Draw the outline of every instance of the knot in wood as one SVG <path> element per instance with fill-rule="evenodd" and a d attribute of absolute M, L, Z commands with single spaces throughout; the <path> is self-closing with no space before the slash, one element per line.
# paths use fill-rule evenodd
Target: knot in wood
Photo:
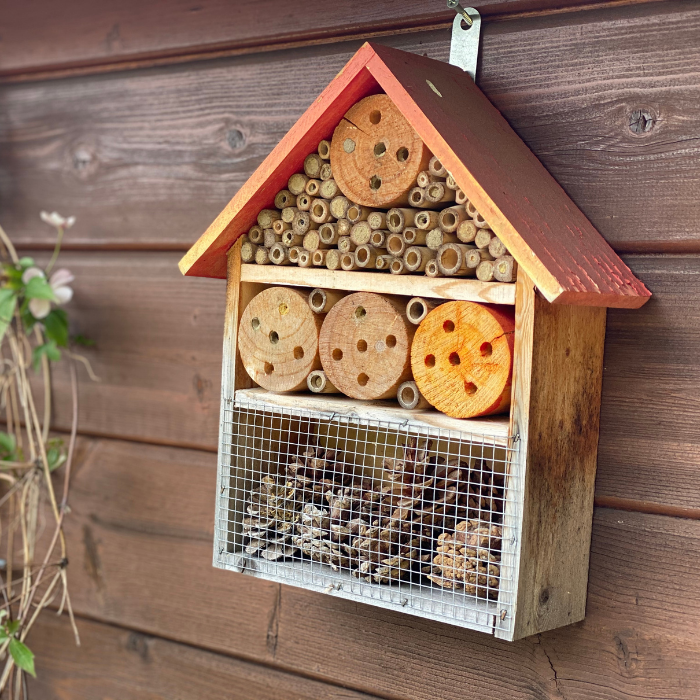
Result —
<path fill-rule="evenodd" d="M 227 132 L 227 142 L 231 149 L 235 150 L 243 148 L 246 142 L 245 136 L 240 130 L 236 129 L 232 129 Z"/>
<path fill-rule="evenodd" d="M 656 120 L 655 116 L 648 110 L 644 109 L 639 109 L 634 111 L 630 114 L 629 121 L 629 128 L 632 133 L 636 134 L 640 134 L 648 132 L 654 127 Z"/>

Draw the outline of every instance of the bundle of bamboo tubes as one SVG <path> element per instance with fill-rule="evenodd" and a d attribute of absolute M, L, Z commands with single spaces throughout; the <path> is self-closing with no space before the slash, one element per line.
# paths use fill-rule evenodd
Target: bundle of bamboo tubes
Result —
<path fill-rule="evenodd" d="M 408 193 L 409 206 L 385 209 L 375 209 L 355 203 L 345 196 L 334 178 L 330 142 L 325 140 L 304 160 L 304 171 L 291 175 L 286 188 L 276 194 L 273 208 L 263 209 L 241 245 L 242 263 L 325 267 L 330 270 L 375 271 L 391 274 L 419 274 L 434 277 L 475 277 L 482 281 L 515 282 L 518 265 L 505 246 L 436 157 L 430 157 L 428 168 L 417 175 L 415 185 Z"/>

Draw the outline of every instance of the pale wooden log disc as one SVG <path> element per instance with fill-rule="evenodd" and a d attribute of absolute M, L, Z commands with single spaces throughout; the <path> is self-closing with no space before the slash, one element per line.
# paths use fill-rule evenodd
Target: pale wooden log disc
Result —
<path fill-rule="evenodd" d="M 415 328 L 406 318 L 402 305 L 388 298 L 368 292 L 359 292 L 349 295 L 338 302 L 326 316 L 319 339 L 319 350 L 323 368 L 333 385 L 345 394 L 353 398 L 367 400 L 395 397 L 399 384 L 411 378 L 410 365 L 410 346 Z"/>
<path fill-rule="evenodd" d="M 411 362 L 414 379 L 421 393 L 434 407 L 452 417 L 466 418 L 503 412 L 509 408 L 511 391 L 514 335 L 514 310 L 509 308 L 462 301 L 444 303 L 431 311 L 421 323 L 416 332 L 411 351 Z"/>
<path fill-rule="evenodd" d="M 431 154 L 417 133 L 386 94 L 368 96 L 351 107 L 334 131 L 331 147 L 331 159 L 334 177 L 342 192 L 354 202 L 371 207 L 386 208 L 408 203 L 408 193 L 415 184 L 418 174 L 427 168 Z"/>
<path fill-rule="evenodd" d="M 264 389 L 279 392 L 307 389 L 307 377 L 312 370 L 321 368 L 318 350 L 318 339 L 324 316 L 313 312 L 309 307 L 307 294 L 287 287 L 272 287 L 263 291 L 252 299 L 241 316 L 238 345 L 243 365 L 252 379 Z"/>

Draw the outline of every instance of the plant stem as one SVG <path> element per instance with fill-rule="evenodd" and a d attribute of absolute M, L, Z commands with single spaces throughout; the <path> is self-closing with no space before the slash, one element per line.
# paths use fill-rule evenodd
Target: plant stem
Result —
<path fill-rule="evenodd" d="M 62 240 L 64 233 L 64 227 L 59 225 L 57 239 L 53 254 L 46 268 L 45 272 L 48 278 L 49 273 L 56 261 L 60 251 Z"/>

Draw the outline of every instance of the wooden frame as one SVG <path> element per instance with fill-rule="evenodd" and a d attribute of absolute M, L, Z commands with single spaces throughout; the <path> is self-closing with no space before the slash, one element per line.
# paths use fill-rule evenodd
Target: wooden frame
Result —
<path fill-rule="evenodd" d="M 488 285 L 488 293 L 474 280 L 452 280 L 444 290 L 433 290 L 438 297 L 462 299 L 486 295 L 503 301 L 513 288 L 516 317 L 513 398 L 510 415 L 468 420 L 451 419 L 435 411 L 407 412 L 388 402 L 363 402 L 345 398 L 269 395 L 254 386 L 241 364 L 236 344 L 239 319 L 251 299 L 266 286 L 279 284 L 307 287 L 317 279 L 306 281 L 296 274 L 283 275 L 275 268 L 240 265 L 240 240 L 229 252 L 222 395 L 221 451 L 226 453 L 224 417 L 236 393 L 277 406 L 304 405 L 322 410 L 354 412 L 365 417 L 407 415 L 414 423 L 488 435 L 514 436 L 516 444 L 509 472 L 518 498 L 509 500 L 504 519 L 516 536 L 503 541 L 502 562 L 514 570 L 513 593 L 507 601 L 515 616 L 508 634 L 497 628 L 490 630 L 498 637 L 514 640 L 578 621 L 584 618 L 596 463 L 606 310 L 602 308 L 551 305 L 538 293 L 527 273 L 520 271 L 516 285 Z M 356 279 L 353 289 L 362 290 L 366 275 L 356 273 L 323 278 L 343 290 Z M 217 527 L 214 564 L 222 567 L 221 556 L 226 546 Z M 403 278 L 406 296 L 412 294 L 413 283 L 421 278 Z M 223 491 L 221 455 L 218 494 Z M 373 292 L 382 276 L 372 274 Z M 403 291 L 392 284 L 394 294 Z"/>

